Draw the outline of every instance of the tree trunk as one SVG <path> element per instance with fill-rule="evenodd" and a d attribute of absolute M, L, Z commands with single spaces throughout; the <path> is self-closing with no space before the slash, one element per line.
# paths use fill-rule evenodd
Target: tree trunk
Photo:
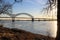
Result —
<path fill-rule="evenodd" d="M 57 35 L 56 40 L 60 40 L 60 12 L 59 14 L 60 8 L 59 7 L 60 3 L 58 3 L 58 9 L 57 18 L 58 16 L 57 21 Z"/>

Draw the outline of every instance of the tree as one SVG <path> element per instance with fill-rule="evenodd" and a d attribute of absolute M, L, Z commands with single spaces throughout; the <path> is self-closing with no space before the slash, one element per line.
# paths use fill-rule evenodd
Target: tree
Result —
<path fill-rule="evenodd" d="M 47 5 L 48 5 L 45 9 L 45 11 L 46 9 L 48 14 L 48 11 L 51 11 L 54 9 L 51 7 L 55 6 L 56 8 L 57 4 L 57 0 L 48 0 L 46 4 Z M 58 17 L 58 25 L 57 30 L 58 28 L 57 33 L 57 35 L 56 40 L 60 40 L 60 37 L 59 39 L 60 35 L 60 26 L 59 28 L 60 25 L 59 24 L 60 22 Z M 60 14 L 57 15 L 60 16 Z M 44 11 L 44 10 L 43 9 L 43 11 Z M 51 13 L 49 13 L 49 14 L 50 14 Z M 56 15 L 56 17 L 57 17 L 57 16 Z"/>
<path fill-rule="evenodd" d="M 8 2 L 3 1 L 5 0 L 0 0 L 0 14 L 5 13 L 11 13 L 12 11 L 12 7 L 10 3 Z"/>
<path fill-rule="evenodd" d="M 57 27 L 58 25 L 57 31 L 57 35 L 56 40 L 60 40 L 60 6 L 59 5 L 60 3 L 58 1 L 58 7 L 57 18 Z"/>
<path fill-rule="evenodd" d="M 57 20 L 58 18 L 57 24 L 58 22 L 57 29 L 57 33 L 56 40 L 60 40 L 60 14 L 58 12 L 57 16 L 58 16 Z M 50 5 L 49 6 L 52 11 L 52 5 L 55 6 L 57 6 L 57 0 L 48 0 L 48 1 Z"/>

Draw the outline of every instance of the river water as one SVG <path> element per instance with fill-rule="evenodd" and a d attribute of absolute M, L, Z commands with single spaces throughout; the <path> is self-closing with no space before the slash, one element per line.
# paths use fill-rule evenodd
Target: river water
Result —
<path fill-rule="evenodd" d="M 57 21 L 33 21 L 35 22 L 29 21 L 14 21 L 16 22 L 8 21 L 1 21 L 0 23 L 4 25 L 4 27 L 12 28 L 16 28 L 20 29 L 31 32 L 36 34 L 40 34 L 53 37 L 56 37 L 57 27 Z"/>

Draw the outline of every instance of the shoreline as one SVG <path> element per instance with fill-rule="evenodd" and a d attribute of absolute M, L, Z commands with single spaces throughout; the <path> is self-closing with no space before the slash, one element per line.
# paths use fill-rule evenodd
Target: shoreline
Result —
<path fill-rule="evenodd" d="M 19 39 L 19 40 L 55 40 L 55 38 L 52 37 L 41 35 L 40 34 L 33 34 L 34 33 L 28 32 L 29 31 L 21 30 L 22 29 L 12 28 L 12 29 L 6 28 L 6 27 L 4 27 L 2 25 L 0 25 L 0 40 L 2 37 L 5 37 L 9 39 L 10 38 L 12 40 L 16 39 L 17 40 Z M 16 37 L 17 36 L 17 37 Z M 9 38 L 8 37 L 9 37 Z M 25 39 L 26 38 L 26 39 Z"/>

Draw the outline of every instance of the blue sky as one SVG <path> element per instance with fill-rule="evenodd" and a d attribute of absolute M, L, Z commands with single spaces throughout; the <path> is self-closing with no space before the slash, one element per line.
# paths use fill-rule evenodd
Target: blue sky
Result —
<path fill-rule="evenodd" d="M 12 7 L 13 14 L 22 13 L 28 13 L 34 16 L 35 17 L 37 17 L 41 15 L 41 12 L 40 12 L 43 8 L 44 6 L 45 8 L 45 2 L 46 4 L 47 0 L 23 0 L 23 2 L 21 3 L 15 3 Z M 8 1 L 11 3 L 15 2 L 13 1 L 15 0 L 5 0 Z"/>

